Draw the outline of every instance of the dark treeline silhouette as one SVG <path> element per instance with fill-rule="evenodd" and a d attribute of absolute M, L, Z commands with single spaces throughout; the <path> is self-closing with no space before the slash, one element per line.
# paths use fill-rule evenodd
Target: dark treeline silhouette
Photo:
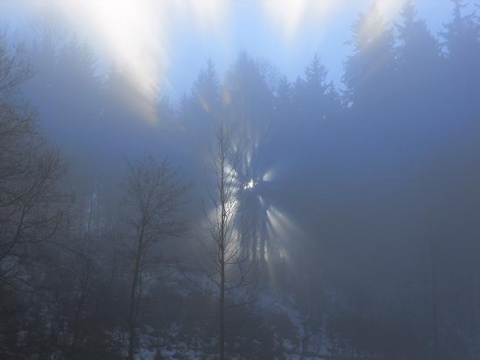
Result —
<path fill-rule="evenodd" d="M 155 102 L 156 124 L 146 121 L 137 110 L 142 103 L 121 66 L 112 66 L 104 75 L 88 45 L 51 24 L 39 28 L 30 43 L 16 48 L 5 35 L 0 43 L 0 358 L 13 359 L 234 359 L 478 359 L 480 353 L 480 17 L 467 11 L 462 0 L 453 0 L 451 17 L 440 34 L 432 34 L 424 20 L 418 18 L 413 2 L 407 2 L 395 24 L 385 23 L 376 7 L 358 16 L 352 27 L 351 53 L 345 61 L 342 87 L 330 82 L 320 54 L 314 56 L 302 75 L 291 81 L 268 63 L 241 52 L 226 74 L 218 74 L 213 61 L 208 61 L 189 91 L 176 103 L 160 95 Z"/>

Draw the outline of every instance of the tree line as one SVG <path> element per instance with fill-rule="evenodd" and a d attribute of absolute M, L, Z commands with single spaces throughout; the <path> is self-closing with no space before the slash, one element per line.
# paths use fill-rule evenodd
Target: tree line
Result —
<path fill-rule="evenodd" d="M 480 42 L 480 19 L 476 13 L 467 13 L 462 0 L 454 0 L 451 18 L 440 34 L 432 34 L 424 20 L 418 18 L 412 1 L 406 3 L 396 24 L 386 23 L 375 7 L 355 20 L 341 85 L 332 83 L 318 53 L 296 80 L 289 79 L 268 62 L 256 60 L 243 51 L 224 76 L 219 75 L 212 60 L 207 63 L 190 89 L 177 103 L 161 96 L 155 108 L 160 122 L 154 127 L 138 120 L 138 115 L 122 100 L 129 96 L 129 86 L 118 67 L 101 76 L 91 50 L 78 40 L 60 39 L 54 28 L 44 27 L 31 45 L 15 48 L 3 37 L 0 60 L 0 358 L 107 359 L 132 358 L 269 358 L 474 359 L 480 354 L 479 196 Z"/>

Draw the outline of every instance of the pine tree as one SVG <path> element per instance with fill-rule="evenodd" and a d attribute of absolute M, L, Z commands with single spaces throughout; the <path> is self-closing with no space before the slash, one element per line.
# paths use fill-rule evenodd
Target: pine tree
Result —
<path fill-rule="evenodd" d="M 353 50 L 353 55 L 348 58 L 345 64 L 345 70 L 343 81 L 347 88 L 346 95 L 348 105 L 357 109 L 357 114 L 364 112 L 361 116 L 370 116 L 380 109 L 384 110 L 388 109 L 388 105 L 392 100 L 392 83 L 395 64 L 394 50 L 393 46 L 394 42 L 392 30 L 383 20 L 378 8 L 374 6 L 368 13 L 360 14 L 353 26 L 353 35 L 350 45 Z"/>

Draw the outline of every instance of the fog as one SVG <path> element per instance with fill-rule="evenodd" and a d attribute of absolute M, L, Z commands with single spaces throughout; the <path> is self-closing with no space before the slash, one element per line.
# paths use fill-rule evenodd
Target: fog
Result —
<path fill-rule="evenodd" d="M 365 3 L 299 1 L 282 7 L 272 1 L 250 2 L 154 2 L 145 0 L 137 2 L 50 2 L 46 5 L 25 1 L 10 10 L 0 49 L 0 357 L 43 359 L 477 359 L 480 355 L 480 166 L 480 20 L 475 2 L 455 0 L 433 5 L 426 1 L 392 1 Z"/>

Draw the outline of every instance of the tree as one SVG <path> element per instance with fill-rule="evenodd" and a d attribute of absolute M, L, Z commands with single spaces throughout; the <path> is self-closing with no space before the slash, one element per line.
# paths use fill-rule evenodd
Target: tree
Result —
<path fill-rule="evenodd" d="M 311 114 L 301 114 L 305 121 L 316 123 L 330 117 L 334 114 L 334 110 L 338 110 L 339 102 L 332 83 L 327 81 L 327 71 L 316 53 L 311 62 L 306 68 L 304 78 L 299 78 L 296 84 L 296 98 L 297 106 L 301 112 L 302 108 L 308 109 Z M 313 119 L 308 119 L 308 116 L 313 117 Z"/>
<path fill-rule="evenodd" d="M 479 201 L 473 197 L 462 197 L 453 190 L 455 181 L 453 178 L 435 190 L 450 197 L 448 210 L 453 208 L 451 204 L 458 202 L 464 210 L 462 216 L 457 216 L 455 212 L 446 210 L 438 221 L 435 246 L 438 292 L 438 344 L 437 353 L 446 354 L 449 350 L 453 356 L 462 349 L 476 355 L 480 347 L 480 332 L 478 292 L 480 282 L 478 262 L 480 251 L 478 236 L 478 212 L 470 209 L 475 209 Z M 448 151 L 455 155 L 449 160 L 442 158 L 444 174 L 460 173 L 466 179 L 477 174 L 473 158 L 478 156 L 478 143 L 475 139 L 479 137 L 478 122 L 480 111 L 478 96 L 480 89 L 480 69 L 477 62 L 480 57 L 480 25 L 475 13 L 469 11 L 470 2 L 462 0 L 452 0 L 453 9 L 450 22 L 446 24 L 442 37 L 445 47 L 444 97 L 441 116 L 437 122 L 445 132 L 452 131 L 451 137 L 455 142 Z M 478 182 L 470 184 L 465 183 L 460 186 L 465 193 L 474 193 L 478 187 Z M 457 134 L 451 129 L 463 129 Z M 442 315 L 448 313 L 448 319 Z M 461 149 L 455 153 L 456 148 Z"/>
<path fill-rule="evenodd" d="M 480 56 L 480 25 L 474 13 L 465 14 L 465 9 L 466 5 L 464 0 L 452 0 L 453 6 L 452 20 L 445 25 L 445 30 L 442 34 L 447 54 L 447 82 L 448 86 L 447 99 L 455 98 L 456 102 L 451 102 L 445 110 L 449 116 L 457 121 L 459 118 L 465 121 L 469 121 L 475 123 L 480 115 L 480 108 L 478 105 L 478 94 L 480 90 L 480 69 L 478 65 L 478 60 Z"/>
<path fill-rule="evenodd" d="M 425 147 L 424 128 L 427 128 L 431 138 L 438 132 L 440 119 L 444 116 L 448 101 L 443 100 L 445 88 L 444 60 L 441 56 L 439 43 L 430 32 L 425 21 L 417 18 L 417 13 L 412 1 L 408 1 L 404 6 L 401 15 L 401 22 L 397 26 L 398 35 L 396 84 L 398 97 L 403 101 L 397 101 L 392 116 L 396 117 L 395 128 L 400 147 L 404 147 L 407 142 L 411 150 Z M 436 358 L 436 353 L 438 346 L 438 308 L 437 304 L 438 282 L 438 236 L 431 234 L 431 238 L 426 241 L 422 238 L 412 237 L 405 241 L 406 245 L 410 241 L 417 242 L 420 248 L 425 248 L 425 253 L 421 252 L 414 254 L 408 253 L 405 263 L 419 256 L 417 262 L 424 262 L 427 257 L 429 266 L 423 270 L 429 279 L 429 286 L 409 289 L 411 302 L 403 301 L 403 306 L 413 308 L 418 307 L 418 302 L 427 295 L 429 299 L 429 310 L 425 309 L 422 313 L 429 314 L 424 321 L 417 324 L 417 328 L 430 324 L 431 337 L 430 341 L 432 349 L 432 358 Z M 412 267 L 401 272 L 403 277 L 409 276 L 413 284 L 418 274 L 418 268 Z M 409 311 L 412 323 L 419 320 L 414 318 L 412 311 Z M 428 193 L 425 189 L 422 196 Z M 427 187 L 431 188 L 430 182 Z M 426 287 L 429 292 L 425 292 Z"/>
<path fill-rule="evenodd" d="M 190 118 L 190 125 L 198 130 L 200 127 L 211 124 L 216 111 L 221 107 L 221 99 L 220 88 L 217 74 L 214 63 L 211 60 L 207 62 L 206 68 L 200 71 L 191 91 L 189 99 L 190 110 L 200 118 L 195 120 Z"/>
<path fill-rule="evenodd" d="M 137 346 L 137 335 L 136 330 L 138 317 L 146 279 L 149 274 L 167 261 L 162 255 L 159 248 L 160 243 L 168 238 L 177 237 L 185 230 L 185 224 L 178 215 L 188 187 L 179 180 L 176 169 L 166 160 L 160 163 L 156 162 L 153 158 L 148 157 L 140 161 L 128 165 L 128 173 L 126 183 L 128 220 L 128 224 L 131 231 L 131 242 L 129 248 L 130 257 L 133 261 L 133 266 L 131 272 L 132 279 L 130 293 L 128 319 L 128 359 L 133 360 Z"/>
<path fill-rule="evenodd" d="M 417 18 L 417 12 L 412 1 L 408 1 L 404 6 L 401 15 L 401 22 L 396 27 L 398 33 L 397 40 L 398 46 L 396 47 L 397 63 L 397 78 L 396 82 L 399 89 L 399 95 L 403 99 L 407 96 L 407 101 L 412 104 L 406 107 L 404 102 L 399 102 L 399 110 L 404 112 L 408 109 L 415 109 L 416 113 L 402 114 L 400 121 L 406 121 L 405 117 L 415 117 L 414 121 L 418 122 L 422 118 L 436 118 L 437 116 L 431 113 L 439 99 L 438 89 L 442 84 L 438 82 L 442 78 L 441 73 L 443 62 L 440 53 L 440 46 L 437 40 L 430 32 L 425 21 Z M 416 101 L 415 105 L 410 102 Z"/>
<path fill-rule="evenodd" d="M 325 133 L 325 124 L 333 122 L 339 118 L 341 107 L 341 103 L 338 95 L 332 83 L 327 80 L 327 70 L 322 63 L 319 56 L 316 53 L 312 60 L 305 69 L 304 76 L 297 79 L 293 90 L 293 105 L 294 111 L 289 122 L 289 126 L 288 131 L 289 141 L 295 141 L 295 150 L 302 156 L 307 153 L 322 151 L 320 148 L 322 133 Z M 301 121 L 302 126 L 298 126 Z"/>
<path fill-rule="evenodd" d="M 15 93 L 24 80 L 29 77 L 30 69 L 21 63 L 16 54 L 9 54 L 5 45 L 0 45 L 0 234 L 0 281 L 7 283 L 19 274 L 22 261 L 32 253 L 32 247 L 41 243 L 53 235 L 58 228 L 61 212 L 53 205 L 59 201 L 57 187 L 65 168 L 57 152 L 49 148 L 45 140 L 37 131 L 33 113 L 24 105 L 20 105 L 16 99 Z"/>
<path fill-rule="evenodd" d="M 234 65 L 230 70 L 226 78 L 224 91 L 226 95 L 225 108 L 225 115 L 234 124 L 236 136 L 234 140 L 224 128 L 230 141 L 235 140 L 237 148 L 243 150 L 235 155 L 237 177 L 239 182 L 245 184 L 251 181 L 255 182 L 259 180 L 267 169 L 271 155 L 268 151 L 272 126 L 274 103 L 273 89 L 275 72 L 268 63 L 260 63 L 250 58 L 247 53 L 241 52 Z M 254 211 L 242 211 L 242 217 L 251 225 L 252 231 L 242 238 L 241 244 L 247 251 L 254 250 L 254 257 L 262 264 L 273 248 L 268 238 L 262 234 L 261 227 L 265 226 L 265 222 L 257 218 L 258 213 Z M 251 200 L 256 201 L 251 196 Z M 256 226 L 256 222 L 260 227 Z"/>
<path fill-rule="evenodd" d="M 193 152 L 201 156 L 205 154 L 197 149 L 206 149 L 210 139 L 208 131 L 205 131 L 206 128 L 210 129 L 213 125 L 223 109 L 223 105 L 220 84 L 215 67 L 212 61 L 208 61 L 206 67 L 200 71 L 193 85 L 189 94 L 184 95 L 180 102 L 178 118 L 180 119 L 185 131 L 186 140 Z M 202 163 L 199 157 L 192 162 L 191 167 L 194 168 L 196 163 Z"/>
<path fill-rule="evenodd" d="M 243 52 L 239 55 L 234 65 L 230 70 L 226 78 L 224 92 L 226 97 L 225 102 L 226 110 L 233 123 L 235 124 L 235 129 L 239 134 L 239 138 L 242 142 L 243 155 L 247 158 L 245 162 L 247 164 L 251 163 L 253 168 L 256 164 L 256 153 L 264 137 L 268 136 L 268 130 L 271 124 L 272 112 L 274 99 L 271 84 L 267 79 L 268 75 L 267 71 L 271 70 L 269 64 L 260 64 L 252 59 L 247 53 Z"/>
<path fill-rule="evenodd" d="M 377 111 L 381 108 L 385 108 L 386 101 L 391 101 L 391 83 L 394 65 L 393 36 L 392 30 L 384 21 L 377 6 L 374 6 L 368 13 L 360 15 L 353 26 L 353 36 L 350 43 L 353 49 L 353 55 L 348 58 L 345 64 L 345 70 L 343 81 L 347 87 L 346 98 L 350 106 L 359 111 L 369 113 L 360 115 L 369 115 Z"/>
<path fill-rule="evenodd" d="M 409 1 L 404 5 L 401 15 L 401 21 L 396 27 L 398 33 L 397 38 L 396 54 L 395 93 L 402 101 L 396 101 L 391 116 L 396 118 L 396 131 L 399 135 L 403 132 L 410 131 L 405 135 L 418 136 L 420 124 L 431 127 L 430 133 L 438 127 L 438 119 L 446 112 L 442 105 L 447 102 L 442 100 L 445 86 L 444 61 L 441 55 L 439 43 L 430 32 L 424 20 L 418 18 L 413 2 Z M 420 146 L 424 141 L 413 138 Z"/>
<path fill-rule="evenodd" d="M 59 231 L 64 223 L 65 213 L 64 205 L 60 190 L 60 181 L 65 170 L 65 166 L 57 151 L 52 149 L 38 130 L 35 114 L 19 96 L 19 91 L 31 74 L 30 68 L 23 61 L 20 53 L 15 49 L 8 46 L 2 36 L 0 40 L 0 313 L 2 313 L 0 324 L 0 357 L 14 357 L 18 349 L 22 347 L 22 351 L 28 351 L 28 340 L 42 332 L 41 317 L 36 310 L 45 309 L 45 304 L 38 300 L 46 293 L 39 291 L 44 277 L 54 255 L 51 243 L 57 245 Z M 28 327 L 33 323 L 37 325 L 33 330 Z M 26 340 L 18 346 L 20 337 Z"/>
<path fill-rule="evenodd" d="M 465 2 L 462 0 L 452 0 L 454 7 L 451 22 L 445 25 L 445 31 L 442 35 L 446 48 L 447 54 L 448 71 L 450 76 L 449 83 L 453 95 L 457 95 L 461 94 L 460 100 L 455 108 L 451 110 L 456 117 L 459 112 L 464 117 L 474 116 L 479 114 L 477 104 L 478 104 L 476 94 L 478 94 L 479 88 L 480 71 L 477 60 L 480 55 L 480 25 L 474 13 L 464 15 Z"/>
<path fill-rule="evenodd" d="M 211 160 L 211 169 L 214 174 L 214 186 L 209 193 L 209 206 L 205 210 L 209 239 L 204 242 L 204 247 L 206 251 L 207 259 L 212 269 L 208 274 L 209 278 L 215 286 L 218 292 L 219 316 L 219 346 L 218 351 L 220 360 L 225 360 L 226 298 L 227 294 L 246 287 L 253 281 L 253 268 L 248 265 L 253 252 L 247 248 L 241 246 L 241 241 L 246 235 L 239 216 L 240 208 L 240 194 L 242 185 L 238 180 L 237 170 L 241 163 L 241 157 L 233 142 L 232 134 L 224 123 L 221 123 L 216 132 L 215 147 Z"/>

